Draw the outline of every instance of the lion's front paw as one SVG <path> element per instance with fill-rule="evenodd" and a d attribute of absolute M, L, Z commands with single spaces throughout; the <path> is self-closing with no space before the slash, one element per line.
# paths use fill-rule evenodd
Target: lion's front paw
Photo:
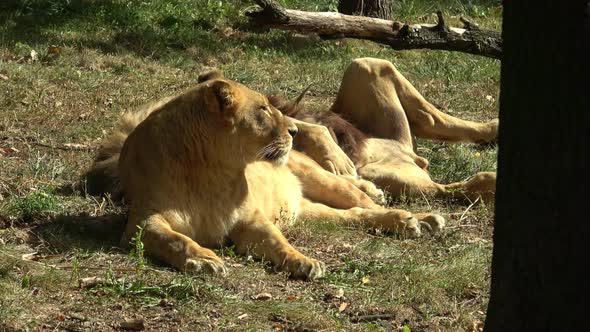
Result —
<path fill-rule="evenodd" d="M 356 169 L 354 165 L 347 156 L 343 154 L 343 156 L 332 156 L 328 158 L 321 160 L 319 163 L 323 168 L 334 174 L 338 175 L 357 176 Z"/>
<path fill-rule="evenodd" d="M 190 273 L 198 274 L 199 273 L 220 274 L 224 275 L 227 274 L 227 270 L 222 260 L 211 251 L 212 255 L 200 255 L 196 257 L 187 258 L 184 267 L 184 271 Z"/>
<path fill-rule="evenodd" d="M 374 183 L 371 182 L 366 180 L 361 180 L 360 184 L 359 185 L 359 189 L 360 189 L 364 192 L 377 204 L 383 206 L 387 203 L 385 195 L 383 191 L 383 190 L 377 188 Z"/>
<path fill-rule="evenodd" d="M 323 262 L 313 259 L 307 257 L 301 254 L 288 257 L 283 265 L 280 269 L 284 271 L 289 273 L 291 277 L 312 280 L 324 277 L 326 269 L 325 265 Z"/>

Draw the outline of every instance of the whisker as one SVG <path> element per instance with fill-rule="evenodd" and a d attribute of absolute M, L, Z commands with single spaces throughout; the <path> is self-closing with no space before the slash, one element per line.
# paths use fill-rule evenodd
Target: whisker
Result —
<path fill-rule="evenodd" d="M 256 155 L 257 159 L 264 156 L 270 149 L 274 143 L 275 142 L 272 142 L 270 143 L 259 150 Z"/>
<path fill-rule="evenodd" d="M 256 160 L 261 160 L 274 161 L 279 159 L 289 153 L 290 149 L 289 145 L 277 140 L 275 140 L 265 146 L 259 150 L 256 154 Z"/>
<path fill-rule="evenodd" d="M 262 148 L 256 155 L 257 159 L 260 160 L 269 159 L 269 155 L 271 155 L 277 148 L 277 142 L 275 141 L 272 142 Z"/>

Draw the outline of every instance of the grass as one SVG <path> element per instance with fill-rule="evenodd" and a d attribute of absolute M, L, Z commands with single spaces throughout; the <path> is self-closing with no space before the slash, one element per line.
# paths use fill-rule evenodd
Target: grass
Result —
<path fill-rule="evenodd" d="M 42 189 L 38 190 L 32 191 L 23 197 L 15 197 L 3 206 L 2 211 L 5 215 L 13 219 L 25 222 L 30 222 L 38 218 L 49 215 L 56 212 L 59 206 L 56 198 L 51 189 Z"/>
<path fill-rule="evenodd" d="M 120 113 L 161 97 L 179 92 L 194 84 L 203 67 L 220 67 L 226 75 L 265 93 L 278 93 L 291 96 L 313 83 L 306 107 L 317 110 L 327 110 L 336 94 L 343 71 L 353 58 L 369 56 L 390 59 L 427 98 L 446 112 L 465 119 L 481 121 L 496 117 L 499 86 L 499 62 L 460 53 L 421 50 L 397 51 L 365 41 L 351 40 L 324 41 L 279 31 L 252 32 L 242 14 L 252 3 L 248 1 L 9 0 L 0 4 L 0 244 L 0 330 L 26 329 L 114 330 L 128 318 L 142 318 L 148 330 L 288 330 L 292 331 L 335 330 L 474 331 L 480 325 L 487 305 L 491 252 L 492 210 L 482 205 L 469 208 L 451 202 L 419 199 L 397 201 L 396 206 L 414 211 L 437 211 L 448 219 L 448 228 L 441 234 L 412 240 L 342 227 L 323 221 L 307 221 L 284 231 L 292 243 L 304 253 L 327 262 L 327 278 L 316 282 L 290 280 L 260 262 L 236 255 L 231 247 L 218 251 L 231 269 L 228 277 L 194 276 L 181 274 L 143 255 L 140 236 L 132 243 L 134 256 L 118 242 L 125 211 L 107 199 L 91 197 L 71 186 L 91 161 L 94 153 L 90 149 L 109 132 Z M 495 170 L 496 148 L 419 141 L 419 154 L 430 160 L 432 176 L 441 183 L 462 180 L 478 171 Z M 450 24 L 457 25 L 462 15 L 485 28 L 501 28 L 501 8 L 493 0 L 395 1 L 394 19 L 415 22 L 435 22 L 434 11 L 443 10 Z M 307 10 L 335 10 L 336 0 L 283 0 L 287 7 Z M 104 282 L 92 288 L 79 288 L 78 279 L 99 276 Z M 385 320 L 362 321 L 357 318 L 377 314 L 389 315 Z M 34 260 L 23 260 L 21 255 L 35 252 Z M 78 144 L 81 149 L 58 149 L 69 144 Z M 267 300 L 256 299 L 263 292 L 271 295 Z"/>

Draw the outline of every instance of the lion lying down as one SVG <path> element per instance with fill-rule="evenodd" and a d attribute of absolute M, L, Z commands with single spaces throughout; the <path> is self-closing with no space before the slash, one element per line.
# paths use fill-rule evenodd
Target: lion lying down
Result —
<path fill-rule="evenodd" d="M 495 190 L 496 175 L 492 172 L 480 172 L 467 181 L 448 184 L 440 184 L 433 181 L 427 171 L 428 161 L 415 153 L 416 148 L 414 137 L 426 138 L 453 142 L 462 141 L 484 143 L 495 141 L 498 133 L 498 121 L 494 120 L 487 123 L 478 123 L 459 119 L 441 112 L 428 102 L 394 66 L 390 61 L 371 58 L 361 58 L 353 61 L 346 71 L 337 97 L 330 111 L 321 113 L 306 113 L 298 109 L 297 102 L 287 103 L 279 97 L 271 96 L 270 101 L 284 113 L 307 123 L 321 124 L 328 128 L 332 137 L 347 155 L 334 155 L 327 158 L 315 157 L 317 148 L 313 149 L 301 137 L 295 140 L 295 149 L 300 150 L 313 158 L 328 170 L 338 174 L 359 175 L 372 182 L 395 198 L 402 195 L 415 196 L 458 197 L 473 201 L 480 197 L 487 202 L 493 201 Z M 350 171 L 349 163 L 354 163 L 355 169 Z M 315 140 L 325 142 L 325 138 Z"/>
<path fill-rule="evenodd" d="M 354 173 L 354 165 L 336 144 L 325 127 L 290 119 L 270 104 L 268 98 L 240 84 L 224 78 L 217 72 L 201 75 L 196 87 L 174 98 L 168 98 L 138 112 L 124 115 L 118 128 L 103 144 L 93 165 L 87 174 L 88 185 L 91 191 L 116 193 L 121 189 L 130 208 L 123 240 L 128 242 L 141 226 L 145 252 L 183 271 L 226 272 L 223 262 L 211 249 L 232 241 L 237 253 L 271 261 L 276 268 L 296 277 L 313 279 L 324 276 L 325 268 L 323 263 L 305 256 L 287 242 L 279 228 L 304 219 L 315 218 L 382 229 L 387 232 L 420 235 L 421 226 L 435 231 L 444 227 L 444 218 L 433 214 L 413 214 L 407 211 L 387 209 L 376 204 L 367 193 L 376 199 L 380 199 L 378 190 L 370 183 L 351 176 L 339 176 L 325 170 L 313 159 L 343 172 Z M 307 155 L 291 150 L 294 136 L 298 139 Z"/>

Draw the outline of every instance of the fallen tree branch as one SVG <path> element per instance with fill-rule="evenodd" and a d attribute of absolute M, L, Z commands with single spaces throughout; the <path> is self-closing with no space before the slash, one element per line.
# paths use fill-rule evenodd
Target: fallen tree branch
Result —
<path fill-rule="evenodd" d="M 315 33 L 324 38 L 351 38 L 364 39 L 387 45 L 397 50 L 418 49 L 430 49 L 456 51 L 500 59 L 502 52 L 502 40 L 500 32 L 492 30 L 483 29 L 461 17 L 461 21 L 465 24 L 463 28 L 449 27 L 445 22 L 441 12 L 437 12 L 438 24 L 406 24 L 399 22 L 360 16 L 353 16 L 332 12 L 310 12 L 286 9 L 273 0 L 254 0 L 262 9 L 245 13 L 253 23 L 259 26 L 296 31 L 303 33 Z"/>

